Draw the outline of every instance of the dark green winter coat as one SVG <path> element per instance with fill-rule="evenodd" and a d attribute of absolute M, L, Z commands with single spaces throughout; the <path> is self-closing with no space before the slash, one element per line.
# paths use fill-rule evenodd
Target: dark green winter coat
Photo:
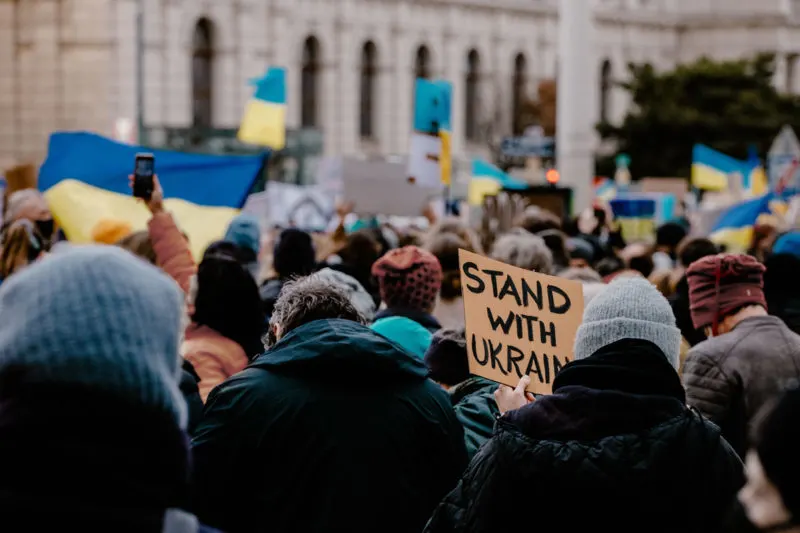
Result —
<path fill-rule="evenodd" d="M 194 468 L 194 507 L 203 521 L 229 533 L 339 532 L 420 532 L 439 500 L 455 486 L 466 464 L 463 432 L 446 393 L 427 378 L 424 363 L 366 327 L 346 320 L 320 320 L 297 328 L 240 373 L 218 386 L 211 394 L 193 442 Z"/>
<path fill-rule="evenodd" d="M 492 437 L 495 421 L 499 413 L 493 392 L 497 389 L 498 384 L 479 377 L 472 377 L 453 388 L 450 392 L 451 401 L 457 416 L 464 428 L 465 442 L 469 459 L 474 456 L 482 445 Z"/>

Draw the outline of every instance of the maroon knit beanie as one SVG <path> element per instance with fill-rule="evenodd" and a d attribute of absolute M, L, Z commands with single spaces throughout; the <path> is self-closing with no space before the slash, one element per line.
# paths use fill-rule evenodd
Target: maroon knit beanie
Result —
<path fill-rule="evenodd" d="M 381 297 L 388 308 L 404 308 L 417 311 L 428 312 L 434 307 L 442 282 L 442 270 L 438 260 L 433 254 L 414 246 L 409 246 L 393 250 L 387 253 L 372 266 L 372 273 L 378 281 Z"/>
<path fill-rule="evenodd" d="M 766 268 L 754 258 L 746 255 L 720 254 L 703 258 L 691 264 L 687 272 L 687 278 L 689 289 L 691 317 L 695 328 L 700 329 L 710 325 L 716 331 L 719 322 L 727 316 L 749 305 L 759 305 L 767 308 L 763 290 L 763 274 Z"/>

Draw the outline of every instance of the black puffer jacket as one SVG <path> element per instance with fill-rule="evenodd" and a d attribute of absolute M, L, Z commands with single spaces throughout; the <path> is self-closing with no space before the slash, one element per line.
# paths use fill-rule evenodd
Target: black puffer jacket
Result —
<path fill-rule="evenodd" d="M 450 532 L 484 533 L 505 531 L 568 532 L 606 531 L 623 532 L 715 532 L 744 480 L 741 461 L 721 437 L 719 429 L 685 406 L 684 394 L 677 374 L 655 345 L 644 341 L 623 340 L 606 347 L 590 358 L 567 365 L 555 380 L 553 395 L 543 397 L 523 408 L 507 414 L 497 422 L 493 438 L 478 452 L 456 489 L 442 502 L 425 530 L 431 533 Z"/>

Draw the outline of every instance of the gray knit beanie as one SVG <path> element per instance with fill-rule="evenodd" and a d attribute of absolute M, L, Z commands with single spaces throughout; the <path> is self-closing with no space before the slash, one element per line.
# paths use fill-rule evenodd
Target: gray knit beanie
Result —
<path fill-rule="evenodd" d="M 80 385 L 172 413 L 181 428 L 186 428 L 187 412 L 185 402 L 178 388 L 180 366 L 179 347 L 183 309 L 183 298 L 177 285 L 159 270 L 119 248 L 110 246 L 74 246 L 43 259 L 7 279 L 0 287 L 0 371 L 13 366 L 25 370 L 24 375 L 29 382 Z"/>
<path fill-rule="evenodd" d="M 603 347 L 623 339 L 639 339 L 649 341 L 658 346 L 673 366 L 678 369 L 681 336 L 669 303 L 653 285 L 643 278 L 633 277 L 616 278 L 586 306 L 582 323 L 576 334 L 574 349 L 575 360 L 587 358 Z"/>

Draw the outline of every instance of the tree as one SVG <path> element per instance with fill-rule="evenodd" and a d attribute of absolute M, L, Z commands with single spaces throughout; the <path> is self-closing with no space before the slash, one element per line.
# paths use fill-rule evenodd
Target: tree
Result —
<path fill-rule="evenodd" d="M 650 65 L 629 65 L 630 81 L 620 85 L 632 95 L 632 107 L 620 127 L 603 122 L 597 126 L 603 139 L 616 140 L 619 151 L 631 155 L 631 171 L 634 176 L 671 176 L 686 177 L 690 175 L 692 147 L 696 143 L 702 143 L 737 158 L 746 159 L 749 146 L 755 145 L 763 158 L 780 128 L 785 124 L 800 126 L 800 97 L 778 93 L 773 84 L 775 58 L 771 55 L 758 55 L 755 59 L 717 62 L 704 58 L 693 63 L 680 66 L 672 71 L 659 73 Z M 608 159 L 598 161 L 598 172 L 606 175 L 613 166 Z"/>

